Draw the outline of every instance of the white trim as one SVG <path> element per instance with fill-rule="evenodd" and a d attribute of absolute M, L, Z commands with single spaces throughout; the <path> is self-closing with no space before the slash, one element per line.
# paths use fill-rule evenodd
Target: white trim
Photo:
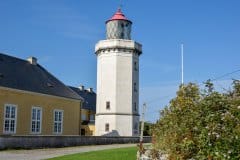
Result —
<path fill-rule="evenodd" d="M 64 115 L 64 110 L 58 109 L 54 109 L 53 112 L 53 134 L 59 135 L 63 133 L 63 129 Z M 60 121 L 55 121 L 55 112 L 61 112 L 62 113 L 61 122 L 61 128 L 61 132 L 55 132 L 54 130 L 55 128 L 54 129 L 55 125 L 54 127 L 55 123 L 55 122 L 58 123 L 60 122 Z"/>
<path fill-rule="evenodd" d="M 1 89 L 12 91 L 23 93 L 35 95 L 42 96 L 44 96 L 56 98 L 67 100 L 71 100 L 79 102 L 79 101 L 83 101 L 83 99 L 81 100 L 74 99 L 63 97 L 51 95 L 40 93 L 29 91 L 22 90 L 16 89 L 5 87 L 0 86 L 0 90 Z"/>
<path fill-rule="evenodd" d="M 4 108 L 3 117 L 4 117 L 3 122 L 3 134 L 16 134 L 17 122 L 17 108 L 18 106 L 14 104 L 10 104 L 6 103 L 8 104 L 4 104 Z M 10 131 L 6 132 L 5 129 L 5 124 L 6 116 L 5 118 L 6 107 L 9 106 L 10 108 L 14 107 L 15 109 L 15 115 L 14 122 L 15 120 L 14 127 L 14 131 L 12 132 Z M 10 110 L 10 117 L 11 115 L 11 108 Z M 13 119 L 11 118 L 10 118 L 8 119 Z"/>
<path fill-rule="evenodd" d="M 33 134 L 41 134 L 42 132 L 42 107 L 36 106 L 32 106 L 31 110 L 31 114 L 30 129 L 30 133 Z M 39 125 L 40 129 L 39 127 L 39 132 L 33 132 L 32 129 L 32 121 L 33 121 L 32 117 L 33 119 L 32 115 L 33 117 L 32 111 L 33 113 L 33 109 L 37 109 L 38 110 L 39 108 L 40 112 L 40 127 Z M 37 111 L 36 113 L 36 118 L 37 116 Z"/>
<path fill-rule="evenodd" d="M 95 53 L 97 54 L 98 51 L 101 50 L 115 48 L 113 49 L 117 48 L 128 49 L 132 50 L 136 50 L 140 53 L 142 53 L 142 46 L 141 44 L 137 42 L 132 40 L 118 39 L 111 39 L 107 40 L 102 40 L 98 41 L 98 42 L 95 46 Z"/>

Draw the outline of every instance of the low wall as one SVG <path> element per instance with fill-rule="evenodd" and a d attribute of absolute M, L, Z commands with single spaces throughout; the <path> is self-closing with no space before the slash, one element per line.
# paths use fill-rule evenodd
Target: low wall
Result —
<path fill-rule="evenodd" d="M 44 148 L 68 147 L 72 146 L 93 145 L 115 144 L 134 143 L 138 143 L 139 141 L 139 137 L 111 137 L 91 136 L 0 136 L 0 148 L 1 150 L 6 149 L 16 149 L 20 148 L 23 149 Z M 148 143 L 151 142 L 151 137 L 144 137 L 144 143 Z"/>

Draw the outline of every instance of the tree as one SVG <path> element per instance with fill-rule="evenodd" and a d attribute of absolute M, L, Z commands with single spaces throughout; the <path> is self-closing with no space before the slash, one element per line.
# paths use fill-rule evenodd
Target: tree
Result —
<path fill-rule="evenodd" d="M 205 89 L 202 93 L 196 84 L 190 83 L 189 84 L 180 86 L 176 97 L 170 101 L 169 105 L 161 112 L 161 117 L 154 127 L 153 131 L 156 141 L 155 148 L 165 152 L 169 155 L 169 159 L 211 159 L 240 159 L 240 150 L 239 152 L 240 144 L 240 83 L 235 81 L 233 83 L 233 90 L 228 93 L 219 93 L 214 90 L 213 84 L 209 80 L 205 84 Z"/>
<path fill-rule="evenodd" d="M 149 122 L 145 122 L 144 125 L 143 136 L 151 136 L 152 134 L 152 130 L 151 132 L 153 125 L 153 123 Z M 141 127 L 141 120 L 140 122 L 139 125 L 140 123 L 139 127 Z M 138 129 L 141 130 L 141 128 Z"/>

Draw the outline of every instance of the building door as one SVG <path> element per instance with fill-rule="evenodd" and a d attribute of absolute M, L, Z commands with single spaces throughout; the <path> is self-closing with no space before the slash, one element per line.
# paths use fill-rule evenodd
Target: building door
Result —
<path fill-rule="evenodd" d="M 85 129 L 81 129 L 81 135 L 85 135 Z"/>

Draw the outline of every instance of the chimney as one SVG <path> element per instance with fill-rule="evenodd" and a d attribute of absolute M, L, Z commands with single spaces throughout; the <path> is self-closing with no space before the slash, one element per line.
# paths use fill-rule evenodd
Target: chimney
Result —
<path fill-rule="evenodd" d="M 88 88 L 87 91 L 91 93 L 93 92 L 93 88 Z"/>
<path fill-rule="evenodd" d="M 30 64 L 35 65 L 37 65 L 37 58 L 33 57 L 29 57 L 27 60 Z"/>
<path fill-rule="evenodd" d="M 84 91 L 84 86 L 82 85 L 80 85 L 79 88 L 81 91 Z"/>

